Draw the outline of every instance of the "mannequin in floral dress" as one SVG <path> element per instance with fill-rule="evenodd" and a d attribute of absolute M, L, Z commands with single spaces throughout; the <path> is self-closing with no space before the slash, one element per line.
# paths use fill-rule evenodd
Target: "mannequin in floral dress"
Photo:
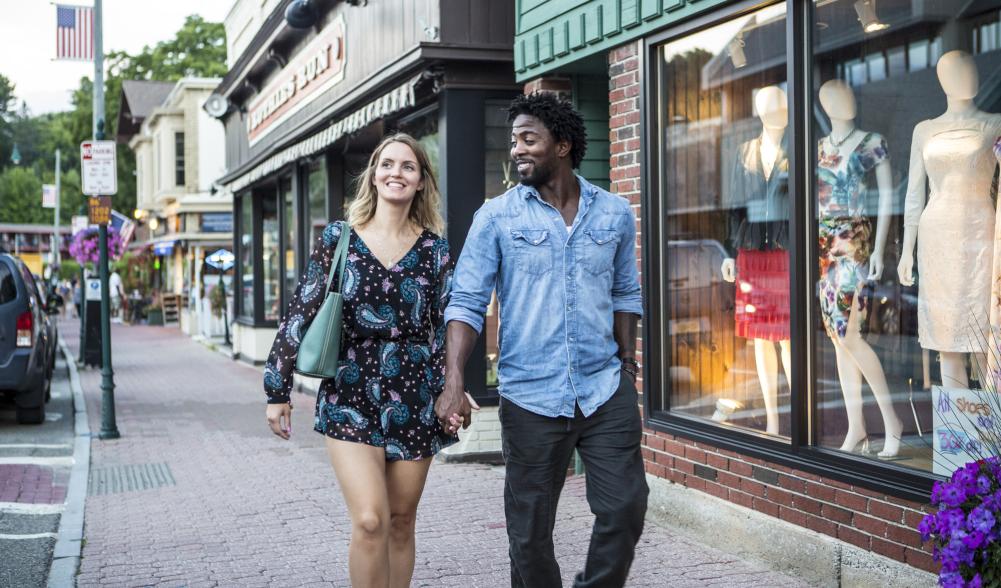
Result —
<path fill-rule="evenodd" d="M 885 140 L 878 134 L 855 128 L 856 104 L 851 88 L 841 80 L 830 80 L 819 89 L 820 104 L 831 120 L 832 130 L 818 145 L 817 191 L 820 276 L 819 293 L 823 322 L 835 349 L 838 372 L 847 411 L 849 426 L 841 451 L 868 450 L 868 440 L 862 408 L 862 377 L 868 382 L 882 414 L 886 436 L 880 458 L 894 457 L 898 454 L 902 424 L 894 409 L 884 371 L 877 355 L 862 336 L 861 328 L 871 303 L 871 292 L 867 282 L 879 279 L 883 271 L 883 257 L 893 196 L 892 177 Z M 866 207 L 867 177 L 875 175 L 879 194 L 875 240 Z"/>

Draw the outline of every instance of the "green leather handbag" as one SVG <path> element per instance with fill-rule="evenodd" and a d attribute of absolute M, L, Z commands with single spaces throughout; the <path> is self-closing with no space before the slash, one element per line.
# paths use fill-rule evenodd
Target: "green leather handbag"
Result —
<path fill-rule="evenodd" d="M 296 360 L 295 371 L 306 376 L 321 378 L 332 378 L 336 376 L 341 342 L 343 297 L 341 292 L 350 236 L 350 228 L 345 221 L 342 225 L 342 230 L 334 253 L 324 291 L 325 297 L 321 306 L 310 325 L 302 337 Z M 335 290 L 331 292 L 331 286 L 336 272 L 338 283 Z"/>

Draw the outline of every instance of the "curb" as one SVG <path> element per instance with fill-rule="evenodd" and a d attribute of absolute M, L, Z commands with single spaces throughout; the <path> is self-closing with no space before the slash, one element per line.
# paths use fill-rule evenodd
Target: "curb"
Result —
<path fill-rule="evenodd" d="M 76 575 L 80 564 L 82 548 L 85 505 L 89 478 L 91 434 L 88 421 L 85 402 L 75 361 L 64 340 L 60 335 L 59 344 L 69 372 L 70 385 L 73 396 L 75 435 L 73 458 L 74 464 L 71 471 L 64 511 L 60 519 L 57 537 L 47 583 L 48 588 L 72 587 L 76 585 Z"/>

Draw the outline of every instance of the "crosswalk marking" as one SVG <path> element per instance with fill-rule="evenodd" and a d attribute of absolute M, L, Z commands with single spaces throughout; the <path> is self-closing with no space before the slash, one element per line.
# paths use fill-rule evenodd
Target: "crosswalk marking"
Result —
<path fill-rule="evenodd" d="M 74 458 L 67 456 L 65 457 L 0 457 L 0 465 L 31 465 L 54 466 L 72 466 L 74 463 Z"/>
<path fill-rule="evenodd" d="M 69 444 L 30 444 L 26 443 L 20 444 L 15 443 L 13 444 L 0 444 L 0 449 L 69 449 L 73 446 Z"/>
<path fill-rule="evenodd" d="M 36 515 L 59 514 L 64 510 L 65 504 L 40 504 L 7 502 L 0 502 L 0 512 L 11 514 L 32 514 Z"/>
<path fill-rule="evenodd" d="M 36 533 L 34 534 L 25 534 L 21 535 L 11 534 L 0 534 L 0 540 L 27 540 L 45 538 L 57 538 L 57 533 Z"/>

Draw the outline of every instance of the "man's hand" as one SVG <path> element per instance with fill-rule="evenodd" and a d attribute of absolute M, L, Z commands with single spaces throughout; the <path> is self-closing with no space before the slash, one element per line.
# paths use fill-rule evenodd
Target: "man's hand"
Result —
<path fill-rule="evenodd" d="M 291 429 L 291 414 L 292 408 L 290 404 L 286 403 L 268 404 L 266 411 L 267 422 L 273 433 L 286 440 L 290 439 Z"/>
<path fill-rule="evenodd" d="M 461 424 L 462 429 L 468 428 L 471 421 L 471 410 L 479 410 L 479 406 L 471 396 L 464 391 L 463 381 L 459 378 L 447 378 L 443 393 L 436 399 L 435 407 L 435 413 L 443 429 L 450 433 L 456 432 Z"/>

